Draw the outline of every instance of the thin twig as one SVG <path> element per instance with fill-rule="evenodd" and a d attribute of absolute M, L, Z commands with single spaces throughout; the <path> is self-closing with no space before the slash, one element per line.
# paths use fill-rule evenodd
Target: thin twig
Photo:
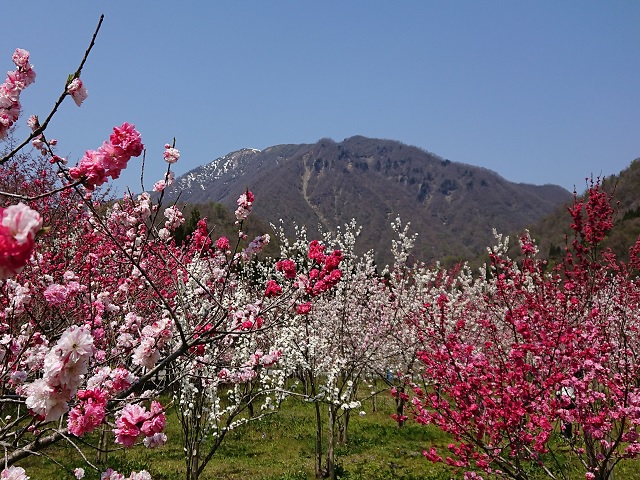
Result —
<path fill-rule="evenodd" d="M 20 144 L 0 160 L 0 165 L 4 164 L 29 143 L 33 139 L 45 131 L 50 121 L 68 94 L 67 87 L 70 81 L 79 77 L 90 52 L 95 44 L 96 38 L 103 21 L 105 15 L 101 15 L 97 26 L 92 37 L 91 41 L 79 66 L 75 73 L 65 81 L 64 89 L 51 111 L 39 128 L 35 130 Z"/>

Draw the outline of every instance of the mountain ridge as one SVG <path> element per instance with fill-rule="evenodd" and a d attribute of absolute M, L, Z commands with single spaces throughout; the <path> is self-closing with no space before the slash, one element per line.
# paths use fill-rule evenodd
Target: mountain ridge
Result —
<path fill-rule="evenodd" d="M 571 193 L 557 185 L 537 185 L 510 182 L 489 169 L 451 161 L 422 149 L 391 140 L 354 136 L 339 142 L 324 137 L 314 144 L 282 144 L 261 149 L 241 149 L 220 157 L 177 178 L 167 195 L 176 197 L 180 191 L 180 201 L 191 203 L 217 202 L 234 209 L 237 197 L 248 187 L 257 196 L 253 212 L 265 221 L 275 223 L 281 218 L 291 234 L 294 222 L 306 225 L 310 236 L 318 235 L 319 228 L 332 231 L 353 218 L 363 227 L 359 243 L 362 250 L 375 249 L 378 263 L 387 263 L 393 234 L 389 225 L 398 215 L 404 223 L 411 222 L 411 231 L 419 233 L 414 254 L 420 259 L 428 261 L 472 258 L 493 242 L 492 228 L 509 233 L 537 221 L 561 204 L 570 201 Z"/>

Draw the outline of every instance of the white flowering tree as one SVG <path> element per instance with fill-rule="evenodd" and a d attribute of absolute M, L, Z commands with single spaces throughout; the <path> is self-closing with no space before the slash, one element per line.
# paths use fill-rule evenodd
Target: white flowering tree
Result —
<path fill-rule="evenodd" d="M 355 410 L 364 414 L 358 394 L 363 383 L 370 384 L 370 379 L 385 367 L 392 356 L 389 339 L 397 320 L 390 301 L 391 293 L 381 276 L 376 274 L 372 253 L 357 257 L 354 251 L 358 229 L 353 221 L 336 235 L 325 234 L 322 242 L 307 242 L 304 229 L 298 229 L 297 238 L 289 243 L 281 228 L 279 233 L 283 256 L 289 257 L 292 263 L 288 271 L 283 262 L 279 264 L 282 272 L 293 271 L 293 267 L 305 266 L 309 275 L 297 276 L 297 284 L 302 296 L 295 313 L 277 332 L 275 343 L 281 351 L 291 374 L 296 374 L 302 382 L 304 391 L 296 393 L 314 404 L 316 424 L 316 447 L 315 470 L 318 477 L 335 478 L 335 447 L 337 442 L 346 442 L 350 412 Z M 325 282 L 335 285 L 335 289 L 325 293 Z M 323 439 L 323 428 L 326 424 L 326 445 Z"/>

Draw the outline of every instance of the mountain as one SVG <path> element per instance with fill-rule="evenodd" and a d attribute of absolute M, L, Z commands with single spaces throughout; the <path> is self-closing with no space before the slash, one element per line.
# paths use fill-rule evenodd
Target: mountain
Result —
<path fill-rule="evenodd" d="M 488 169 L 451 161 L 420 149 L 395 141 L 354 136 L 339 143 L 329 139 L 323 139 L 314 144 L 272 146 L 263 150 L 243 149 L 231 153 L 180 176 L 167 194 L 176 198 L 180 192 L 180 202 L 195 203 L 219 202 L 233 209 L 238 196 L 248 187 L 255 195 L 254 213 L 264 221 L 276 223 L 282 218 L 285 227 L 306 224 L 310 239 L 318 235 L 318 224 L 322 230 L 333 230 L 354 218 L 363 229 L 358 244 L 364 250 L 375 248 L 379 264 L 389 263 L 391 240 L 395 238 L 389 224 L 398 216 L 405 222 L 411 222 L 411 231 L 419 233 L 414 256 L 425 261 L 443 260 L 447 262 L 476 256 L 493 242 L 492 229 L 507 233 L 537 221 L 571 199 L 571 193 L 556 185 L 539 186 L 510 182 Z"/>

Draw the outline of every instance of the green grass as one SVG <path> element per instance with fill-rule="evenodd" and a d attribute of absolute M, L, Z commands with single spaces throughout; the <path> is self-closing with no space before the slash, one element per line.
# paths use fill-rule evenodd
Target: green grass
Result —
<path fill-rule="evenodd" d="M 314 478 L 314 448 L 315 428 L 313 406 L 293 398 L 285 401 L 280 410 L 264 418 L 240 427 L 228 434 L 201 477 L 207 479 L 301 480 Z M 394 407 L 392 398 L 383 396 L 378 398 L 378 412 L 371 412 L 371 403 L 363 407 L 370 411 L 364 416 L 352 415 L 349 427 L 349 441 L 347 445 L 337 447 L 336 454 L 340 478 L 357 480 L 396 479 L 450 479 L 452 474 L 446 466 L 433 464 L 422 457 L 421 452 L 428 445 L 448 445 L 448 437 L 435 429 L 410 423 L 401 430 L 390 417 Z M 167 427 L 168 444 L 158 449 L 149 450 L 141 446 L 109 452 L 107 464 L 98 466 L 104 470 L 109 467 L 127 475 L 133 470 L 147 469 L 155 480 L 183 480 L 185 476 L 184 454 L 182 449 L 180 425 L 174 412 L 169 412 Z M 73 478 L 72 469 L 85 465 L 79 453 L 67 443 L 61 443 L 46 452 L 50 458 L 31 456 L 20 463 L 32 479 L 49 478 Z M 96 452 L 83 448 L 88 459 L 95 464 Z M 98 479 L 98 474 L 85 467 L 86 479 Z"/>
<path fill-rule="evenodd" d="M 315 430 L 313 406 L 292 398 L 283 403 L 280 411 L 230 432 L 202 475 L 202 479 L 302 480 L 314 478 L 314 440 Z M 394 410 L 393 398 L 382 395 L 377 400 L 378 412 L 371 412 L 371 402 L 362 406 L 369 413 L 362 417 L 354 415 L 350 422 L 348 444 L 336 448 L 338 478 L 353 480 L 444 480 L 463 477 L 447 465 L 431 463 L 422 456 L 421 451 L 432 446 L 447 448 L 450 438 L 432 426 L 423 426 L 410 422 L 400 429 L 390 417 Z M 110 467 L 126 475 L 135 470 L 147 469 L 155 480 L 184 480 L 186 471 L 180 438 L 181 432 L 175 412 L 169 412 L 167 428 L 168 444 L 157 450 L 148 450 L 141 446 L 110 452 L 106 465 L 98 465 L 103 470 Z M 21 463 L 32 479 L 73 479 L 72 468 L 85 465 L 78 452 L 66 443 L 61 443 L 48 451 L 51 458 L 31 457 Z M 616 479 L 640 480 L 640 471 L 637 461 L 625 461 L 616 467 Z M 570 469 L 569 479 L 584 479 L 584 474 L 581 468 Z M 531 465 L 532 478 L 545 478 L 539 468 Z M 99 479 L 98 474 L 85 467 L 87 479 Z M 90 450 L 85 450 L 88 459 L 93 462 L 96 454 Z M 563 466 L 569 465 L 569 457 L 560 457 Z"/>

